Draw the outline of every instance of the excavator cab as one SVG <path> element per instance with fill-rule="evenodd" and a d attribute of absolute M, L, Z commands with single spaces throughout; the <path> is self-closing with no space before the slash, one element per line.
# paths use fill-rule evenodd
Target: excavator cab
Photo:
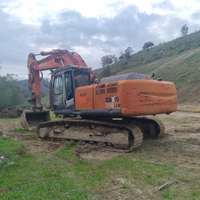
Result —
<path fill-rule="evenodd" d="M 91 85 L 90 71 L 88 68 L 78 69 L 77 70 L 77 66 L 74 66 L 70 65 L 72 66 L 68 66 L 55 70 L 53 73 L 51 78 L 50 89 L 50 101 L 51 103 L 50 108 L 54 111 L 65 110 L 69 110 L 69 112 L 75 110 L 75 103 L 74 105 L 75 99 L 75 91 L 77 87 L 83 87 L 81 86 Z"/>

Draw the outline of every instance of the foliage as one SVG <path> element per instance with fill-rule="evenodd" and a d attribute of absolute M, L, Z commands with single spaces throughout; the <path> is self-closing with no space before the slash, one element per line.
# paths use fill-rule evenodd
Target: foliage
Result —
<path fill-rule="evenodd" d="M 0 98 L 0 111 L 7 107 L 12 107 L 10 106 L 18 105 L 21 101 L 21 100 L 19 92 L 18 81 L 15 79 L 13 78 L 16 77 L 12 74 L 8 74 L 5 76 L 0 76 L 0 89 L 1 93 Z"/>
<path fill-rule="evenodd" d="M 125 59 L 125 56 L 123 52 L 120 52 L 120 55 L 119 60 L 123 59 L 124 57 Z"/>
<path fill-rule="evenodd" d="M 49 98 L 49 94 L 46 94 L 45 96 L 41 98 L 41 103 L 45 109 L 46 108 L 49 106 L 50 102 Z M 25 109 L 30 109 L 31 107 L 30 103 L 26 100 L 26 102 L 25 100 L 22 104 L 18 105 L 20 108 Z"/>
<path fill-rule="evenodd" d="M 110 66 L 106 66 L 108 67 L 104 67 L 102 71 L 102 76 L 104 77 L 106 77 L 110 76 L 110 72 L 111 72 Z"/>
<path fill-rule="evenodd" d="M 130 57 L 133 52 L 132 48 L 130 47 L 128 47 L 125 51 L 125 56 L 126 58 L 130 58 Z"/>
<path fill-rule="evenodd" d="M 1 93 L 0 98 L 0 110 L 1 112 L 4 108 L 18 105 L 26 101 L 26 106 L 25 106 L 21 108 L 28 108 L 31 106 L 30 105 L 27 100 L 31 98 L 31 93 L 28 86 L 28 80 L 22 80 L 20 81 L 16 79 L 16 75 L 12 74 L 8 74 L 5 76 L 1 76 L 0 74 L 0 89 Z M 40 83 L 41 89 L 41 97 L 42 97 L 48 94 L 49 90 L 49 83 L 47 79 L 42 79 Z"/>
<path fill-rule="evenodd" d="M 118 60 L 116 56 L 115 58 L 115 55 L 110 55 L 112 54 L 104 56 L 101 58 L 101 63 L 103 68 L 113 63 L 114 62 L 115 64 Z"/>
<path fill-rule="evenodd" d="M 129 59 L 130 58 L 132 53 L 133 53 L 133 51 L 131 47 L 126 47 L 128 48 L 124 51 L 126 52 L 122 52 L 119 54 L 121 54 L 119 58 L 120 61 L 122 59 L 125 58 Z"/>
<path fill-rule="evenodd" d="M 150 47 L 154 46 L 154 43 L 149 41 L 150 42 L 145 42 L 142 48 L 144 49 L 148 49 Z"/>
<path fill-rule="evenodd" d="M 181 29 L 182 37 L 186 36 L 188 32 L 188 26 L 187 28 L 186 23 Z"/>
<path fill-rule="evenodd" d="M 31 92 L 28 86 L 28 80 L 20 80 L 22 81 L 18 81 L 18 83 L 20 90 L 20 94 L 22 101 L 26 101 L 31 98 Z M 48 79 L 42 79 L 40 82 L 40 87 L 41 97 L 46 96 L 49 92 L 49 83 Z"/>

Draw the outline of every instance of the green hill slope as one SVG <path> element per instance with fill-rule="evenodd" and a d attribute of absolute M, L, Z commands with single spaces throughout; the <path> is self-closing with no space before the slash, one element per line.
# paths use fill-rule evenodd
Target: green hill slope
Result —
<path fill-rule="evenodd" d="M 150 74 L 155 73 L 155 78 L 164 78 L 164 80 L 174 82 L 177 88 L 179 103 L 200 103 L 200 30 L 187 36 L 183 38 L 179 38 L 175 40 L 163 44 L 147 50 L 144 50 L 132 55 L 130 59 L 125 58 L 114 64 L 110 66 L 111 70 L 111 74 L 115 74 L 115 75 L 133 72 L 142 73 L 152 75 Z M 94 71 L 95 75 L 101 78 L 102 68 Z"/>
<path fill-rule="evenodd" d="M 121 70 L 118 74 L 128 73 L 131 72 L 135 72 L 147 74 L 151 74 L 150 75 L 154 72 L 156 77 L 154 78 L 164 78 L 164 80 L 171 81 L 175 83 L 177 88 L 179 88 L 185 84 L 188 83 L 195 82 L 200 80 L 200 48 L 197 49 L 188 51 L 181 54 L 165 58 L 159 60 L 136 68 L 130 69 Z"/>
<path fill-rule="evenodd" d="M 155 72 L 155 79 L 159 78 L 163 78 L 164 80 L 174 82 L 177 88 L 178 96 L 179 103 L 190 104 L 195 104 L 200 103 L 200 30 L 184 37 L 178 38 L 172 41 L 167 42 L 146 50 L 143 50 L 134 54 L 128 59 L 125 58 L 114 64 L 110 66 L 112 75 L 115 75 L 133 72 L 141 73 L 150 75 Z M 103 68 L 92 71 L 98 78 L 102 78 L 102 72 Z M 49 105 L 49 96 L 47 96 L 42 99 L 42 105 Z M 27 103 L 21 107 L 27 107 L 30 105 Z M 45 96 L 48 92 L 46 88 L 46 94 L 41 96 Z"/>
<path fill-rule="evenodd" d="M 164 80 L 174 82 L 176 86 L 178 94 L 178 97 L 179 103 L 200 103 L 200 48 L 197 49 L 188 51 L 183 53 L 179 55 L 172 56 L 168 58 L 164 58 L 146 65 L 138 67 L 137 69 L 133 69 L 123 70 L 119 73 L 121 74 L 125 73 L 134 72 L 142 73 L 152 75 L 150 74 L 155 73 L 155 78 L 163 78 Z"/>

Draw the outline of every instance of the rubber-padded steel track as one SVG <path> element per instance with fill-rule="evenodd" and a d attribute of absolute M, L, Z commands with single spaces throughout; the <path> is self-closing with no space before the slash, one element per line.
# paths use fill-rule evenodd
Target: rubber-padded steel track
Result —
<path fill-rule="evenodd" d="M 125 118 L 125 120 L 129 120 L 131 124 L 134 124 L 140 128 L 142 132 L 144 137 L 152 138 L 156 139 L 160 137 L 164 134 L 165 128 L 165 127 L 161 120 L 151 117 L 127 117 L 129 118 Z"/>
<path fill-rule="evenodd" d="M 143 140 L 143 135 L 140 129 L 136 125 L 132 124 L 122 121 L 113 121 L 112 123 L 108 122 L 91 120 L 79 119 L 75 119 L 77 120 L 63 120 L 48 122 L 40 123 L 37 127 L 36 131 L 38 135 L 39 139 L 41 136 L 41 131 L 42 133 L 42 138 L 47 139 L 47 138 L 52 139 L 57 138 L 62 140 L 63 139 L 68 139 L 79 140 L 81 139 L 74 134 L 74 138 L 71 137 L 71 133 L 70 132 L 68 137 L 67 135 L 67 131 L 68 127 L 80 127 L 84 130 L 85 126 L 104 127 L 104 129 L 115 129 L 120 130 L 117 132 L 122 132 L 124 131 L 129 133 L 128 137 L 129 143 L 127 148 L 125 149 L 119 147 L 119 144 L 117 148 L 116 149 L 115 141 L 111 142 L 113 146 L 108 145 L 105 149 L 109 151 L 125 152 L 129 152 L 141 145 Z M 110 133 L 106 133 L 106 135 L 102 135 L 106 138 L 107 135 L 112 134 Z M 120 137 L 126 133 L 118 133 Z M 82 140 L 85 142 L 90 142 L 93 140 L 87 141 L 89 140 Z M 105 140 L 105 145 L 109 144 Z M 53 130 L 58 132 L 56 133 L 52 132 Z M 61 132 L 65 132 L 64 136 Z M 101 136 L 101 141 L 98 141 L 102 143 L 102 138 Z M 95 142 L 98 142 L 96 139 Z M 81 131 L 80 134 L 81 136 Z"/>

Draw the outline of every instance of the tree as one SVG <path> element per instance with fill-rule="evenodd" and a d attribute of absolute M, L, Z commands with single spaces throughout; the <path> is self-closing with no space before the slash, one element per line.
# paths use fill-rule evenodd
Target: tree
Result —
<path fill-rule="evenodd" d="M 188 32 L 188 26 L 187 28 L 186 23 L 181 29 L 182 37 L 186 36 Z"/>
<path fill-rule="evenodd" d="M 134 52 L 131 47 L 126 47 L 128 48 L 124 51 L 126 52 L 120 52 L 120 55 L 119 60 L 123 59 L 124 58 L 128 58 L 126 59 L 130 58 L 131 54 Z"/>
<path fill-rule="evenodd" d="M 123 59 L 124 57 L 125 59 L 125 54 L 122 52 L 120 52 L 120 55 L 119 60 Z"/>
<path fill-rule="evenodd" d="M 113 63 L 113 62 L 117 62 L 118 61 L 117 57 L 114 56 L 116 55 L 105 55 L 107 56 L 103 56 L 101 59 L 101 63 L 103 67 L 103 68 Z"/>
<path fill-rule="evenodd" d="M 20 104 L 21 103 L 21 99 L 19 91 L 19 87 L 16 85 L 18 85 L 18 81 L 14 79 L 14 75 L 12 74 L 8 74 L 5 76 L 0 76 L 0 89 L 1 93 L 0 98 L 0 111 L 7 107 L 8 107 Z"/>
<path fill-rule="evenodd" d="M 133 52 L 132 48 L 130 47 L 128 47 L 125 51 L 124 55 L 125 55 L 126 58 L 130 58 L 130 57 Z"/>
<path fill-rule="evenodd" d="M 102 75 L 103 77 L 107 77 L 111 75 L 110 74 L 111 70 L 109 65 L 105 67 L 104 67 L 102 71 Z"/>
<path fill-rule="evenodd" d="M 148 49 L 150 47 L 154 46 L 154 43 L 149 41 L 150 42 L 145 42 L 142 48 L 144 49 Z"/>
<path fill-rule="evenodd" d="M 114 63 L 118 62 L 118 58 L 114 56 L 113 59 Z"/>

